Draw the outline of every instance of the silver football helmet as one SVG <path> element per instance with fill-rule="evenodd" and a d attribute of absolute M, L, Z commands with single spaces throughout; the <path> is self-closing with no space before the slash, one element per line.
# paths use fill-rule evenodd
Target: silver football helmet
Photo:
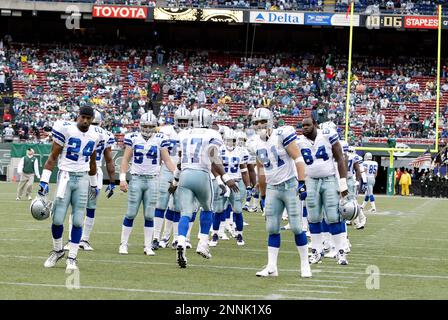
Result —
<path fill-rule="evenodd" d="M 355 154 L 356 152 L 355 147 L 351 146 L 348 146 L 348 153 L 351 154 Z"/>
<path fill-rule="evenodd" d="M 194 128 L 209 128 L 212 126 L 213 122 L 212 114 L 208 109 L 204 108 L 200 108 L 192 111 L 191 114 L 192 119 Z"/>
<path fill-rule="evenodd" d="M 236 133 L 232 130 L 227 130 L 229 131 L 225 132 L 223 137 L 227 150 L 232 151 L 233 151 L 236 145 L 237 141 L 237 137 Z"/>
<path fill-rule="evenodd" d="M 338 128 L 336 124 L 335 123 L 331 121 L 326 121 L 328 122 L 324 122 L 319 125 L 319 128 L 322 129 L 332 129 L 336 131 L 337 131 L 337 127 Z"/>
<path fill-rule="evenodd" d="M 30 210 L 33 217 L 37 220 L 44 220 L 50 217 L 52 210 L 53 206 L 53 202 L 49 200 L 48 200 L 46 196 L 43 196 L 37 195 L 35 199 L 31 202 L 30 206 Z"/>
<path fill-rule="evenodd" d="M 149 138 L 156 132 L 158 124 L 158 120 L 156 116 L 151 112 L 149 112 L 143 114 L 140 119 L 140 131 L 142 135 L 145 139 Z"/>
<path fill-rule="evenodd" d="M 353 199 L 354 200 L 341 199 L 339 203 L 339 213 L 341 214 L 342 218 L 348 221 L 350 221 L 357 218 L 359 214 L 360 209 L 358 204 L 357 201 Z"/>
<path fill-rule="evenodd" d="M 191 114 L 189 110 L 185 108 L 180 108 L 176 110 L 174 114 L 174 126 L 182 129 L 190 127 L 191 123 Z"/>
<path fill-rule="evenodd" d="M 102 122 L 102 116 L 100 112 L 96 110 L 94 112 L 94 118 L 92 122 L 92 125 L 95 125 L 100 126 Z"/>
<path fill-rule="evenodd" d="M 259 108 L 254 111 L 254 112 L 252 116 L 252 123 L 253 123 L 258 135 L 262 138 L 266 138 L 268 135 L 268 130 L 273 128 L 273 115 L 271 111 L 269 109 L 265 108 Z"/>
<path fill-rule="evenodd" d="M 368 161 L 372 160 L 373 156 L 372 157 L 372 153 L 368 152 L 366 153 L 365 153 L 364 157 L 364 161 Z"/>
<path fill-rule="evenodd" d="M 247 137 L 245 132 L 238 131 L 236 132 L 237 142 L 237 146 L 241 147 L 245 147 L 246 145 Z"/>

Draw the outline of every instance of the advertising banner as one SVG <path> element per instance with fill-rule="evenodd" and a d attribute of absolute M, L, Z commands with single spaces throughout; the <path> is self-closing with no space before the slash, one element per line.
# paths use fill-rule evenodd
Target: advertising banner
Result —
<path fill-rule="evenodd" d="M 143 19 L 143 20 L 147 19 L 148 11 L 148 7 L 128 6 L 119 6 L 97 5 L 93 6 L 92 16 L 98 18 L 113 18 L 136 19 Z"/>
<path fill-rule="evenodd" d="M 350 26 L 350 15 L 340 14 L 333 14 L 331 18 L 331 25 L 334 26 Z M 355 27 L 359 27 L 360 25 L 360 16 L 355 14 L 353 16 L 353 26 Z"/>
<path fill-rule="evenodd" d="M 334 14 L 322 13 L 305 13 L 305 25 L 312 25 L 327 26 L 331 26 L 331 19 L 333 15 Z"/>
<path fill-rule="evenodd" d="M 154 20 L 184 21 L 221 22 L 226 22 L 243 23 L 243 11 L 237 10 L 204 9 L 187 9 L 165 8 L 155 8 L 154 13 Z"/>
<path fill-rule="evenodd" d="M 438 17 L 434 16 L 405 16 L 404 19 L 404 28 L 421 29 L 437 29 L 438 27 Z"/>
<path fill-rule="evenodd" d="M 250 17 L 249 22 L 252 23 L 276 24 L 304 25 L 304 14 L 296 12 L 277 12 L 255 11 L 250 11 Z"/>

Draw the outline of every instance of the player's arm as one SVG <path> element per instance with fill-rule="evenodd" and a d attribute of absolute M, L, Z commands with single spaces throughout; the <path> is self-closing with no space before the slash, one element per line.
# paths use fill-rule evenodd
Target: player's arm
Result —
<path fill-rule="evenodd" d="M 253 187 L 256 186 L 257 182 L 257 175 L 255 171 L 255 166 L 257 165 L 251 164 L 247 164 L 247 167 L 250 180 L 250 183 Z"/>
<path fill-rule="evenodd" d="M 109 185 L 106 190 L 107 196 L 107 198 L 109 198 L 113 195 L 113 191 L 115 187 L 115 165 L 112 156 L 112 149 L 113 148 L 109 147 L 104 150 L 104 156 L 107 170 L 109 178 Z"/>
<path fill-rule="evenodd" d="M 251 187 L 251 184 L 248 169 L 246 164 L 241 164 L 240 166 L 240 170 L 242 175 L 243 182 L 247 189 L 247 187 Z"/>
<path fill-rule="evenodd" d="M 126 179 L 126 174 L 128 170 L 129 166 L 129 162 L 131 161 L 132 153 L 132 149 L 130 146 L 126 146 L 123 156 L 120 168 L 120 190 L 124 192 L 128 192 L 128 185 Z"/>
<path fill-rule="evenodd" d="M 266 178 L 264 170 L 264 166 L 257 158 L 256 163 L 258 174 L 258 188 L 260 195 L 260 206 L 263 211 L 265 206 L 266 190 Z"/>
<path fill-rule="evenodd" d="M 98 184 L 97 177 L 97 169 L 96 160 L 97 152 L 95 151 L 90 155 L 90 159 L 89 166 L 90 167 L 89 174 L 89 184 L 90 186 L 89 191 L 89 195 L 90 199 L 93 199 L 97 197 L 99 193 L 99 189 L 97 188 Z"/>
<path fill-rule="evenodd" d="M 345 163 L 345 159 L 339 140 L 332 145 L 332 151 L 334 158 L 337 163 L 339 175 L 340 176 L 339 183 L 340 191 L 342 196 L 344 197 L 348 194 L 347 177 L 347 167 Z"/>
<path fill-rule="evenodd" d="M 44 195 L 48 194 L 49 190 L 48 184 L 51 176 L 52 171 L 55 165 L 58 158 L 62 152 L 63 150 L 63 145 L 59 144 L 60 143 L 53 142 L 51 151 L 47 160 L 45 163 L 43 171 L 41 177 L 39 186 L 40 188 L 38 192 L 38 194 L 43 196 Z"/>
<path fill-rule="evenodd" d="M 172 160 L 170 156 L 167 148 L 163 148 L 160 150 L 161 158 L 162 160 L 169 170 L 173 173 L 176 171 L 176 166 Z"/>
<path fill-rule="evenodd" d="M 287 146 L 286 150 L 288 154 L 295 162 L 296 169 L 299 181 L 304 181 L 305 179 L 305 164 L 302 157 L 301 158 L 300 150 L 296 143 L 291 143 Z"/>

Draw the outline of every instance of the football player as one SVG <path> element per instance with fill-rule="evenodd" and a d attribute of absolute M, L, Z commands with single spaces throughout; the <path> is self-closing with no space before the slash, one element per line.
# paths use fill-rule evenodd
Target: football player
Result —
<path fill-rule="evenodd" d="M 177 263 L 182 268 L 186 268 L 187 264 L 186 252 L 186 239 L 192 214 L 196 208 L 194 201 L 196 198 L 202 210 L 199 218 L 200 222 L 200 239 L 197 247 L 196 252 L 205 258 L 212 258 L 209 249 L 209 233 L 212 222 L 213 208 L 213 198 L 214 194 L 210 175 L 211 171 L 219 181 L 218 184 L 223 191 L 226 191 L 225 184 L 234 192 L 239 192 L 238 186 L 225 172 L 219 157 L 219 147 L 223 144 L 219 133 L 211 128 L 213 120 L 211 112 L 204 108 L 199 108 L 191 112 L 193 123 L 193 129 L 185 130 L 180 133 L 179 138 L 181 147 L 181 151 L 179 155 L 181 170 L 176 172 L 172 186 L 170 188 L 170 192 L 174 192 L 178 186 L 180 198 L 181 214 L 178 229 Z"/>
<path fill-rule="evenodd" d="M 91 126 L 94 126 L 94 130 L 98 133 L 100 140 L 96 151 L 97 173 L 98 189 L 101 191 L 103 184 L 103 179 L 102 162 L 104 157 L 109 178 L 109 184 L 106 190 L 107 198 L 111 197 L 115 188 L 115 167 L 112 155 L 112 147 L 115 142 L 115 138 L 112 133 L 100 127 L 102 119 L 101 113 L 95 110 L 95 115 Z M 84 222 L 83 231 L 79 247 L 80 248 L 86 251 L 94 251 L 93 247 L 89 244 L 90 235 L 93 230 L 96 207 L 98 197 L 89 199 L 87 203 L 86 216 Z M 69 221 L 69 235 L 71 234 L 72 226 L 72 220 L 70 216 Z M 65 250 L 69 250 L 70 237 L 64 249 Z"/>
<path fill-rule="evenodd" d="M 259 206 L 259 193 L 257 188 L 255 188 L 257 185 L 256 159 L 256 153 L 252 152 L 253 148 L 250 147 L 260 138 L 255 132 L 253 128 L 248 128 L 246 131 L 246 140 L 245 147 L 249 154 L 249 159 L 247 165 L 248 170 L 251 184 L 251 188 L 248 188 L 246 196 L 246 201 L 244 209 L 250 212 L 257 212 L 259 209 L 258 204 Z"/>
<path fill-rule="evenodd" d="M 324 217 L 332 236 L 337 253 L 337 263 L 343 265 L 348 264 L 345 251 L 346 239 L 344 234 L 345 224 L 339 212 L 339 202 L 340 198 L 339 193 L 343 197 L 347 196 L 348 190 L 346 179 L 347 175 L 347 169 L 342 149 L 337 132 L 331 129 L 318 130 L 316 121 L 311 118 L 305 118 L 302 123 L 303 135 L 299 136 L 298 143 L 304 161 L 307 167 L 306 171 L 307 175 L 307 190 L 306 205 L 308 212 L 309 229 L 311 234 L 312 254 L 310 258 L 310 263 L 319 263 L 322 258 L 323 243 L 321 233 L 322 230 L 321 225 Z M 336 161 L 339 174 L 339 182 L 338 184 L 337 173 L 335 166 Z"/>
<path fill-rule="evenodd" d="M 73 226 L 71 232 L 71 239 L 66 266 L 67 270 L 78 270 L 76 259 L 82 234 L 82 226 L 87 205 L 88 198 L 94 199 L 98 194 L 96 158 L 96 150 L 100 141 L 99 135 L 91 124 L 94 117 L 94 110 L 88 106 L 80 107 L 77 122 L 59 121 L 55 122 L 52 130 L 53 142 L 52 149 L 41 176 L 39 195 L 44 196 L 49 193 L 49 183 L 51 172 L 59 157 L 58 165 L 59 169 L 55 203 L 53 207 L 52 224 L 53 249 L 44 264 L 46 268 L 54 267 L 58 261 L 65 255 L 62 245 L 63 224 L 67 213 L 68 207 L 72 205 Z"/>
<path fill-rule="evenodd" d="M 372 154 L 368 151 L 364 156 L 364 160 L 363 165 L 367 178 L 367 187 L 365 193 L 364 203 L 360 206 L 364 210 L 369 200 L 370 200 L 371 208 L 370 212 L 375 213 L 376 211 L 375 198 L 373 192 L 374 185 L 378 170 L 378 164 L 376 161 L 372 161 Z"/>
<path fill-rule="evenodd" d="M 156 250 L 160 247 L 166 247 L 169 241 L 172 230 L 173 232 L 173 245 L 177 240 L 174 235 L 177 235 L 177 229 L 180 216 L 180 207 L 178 201 L 178 195 L 177 191 L 170 199 L 170 195 L 168 189 L 173 179 L 173 173 L 163 164 L 160 174 L 159 195 L 155 212 L 154 225 L 154 238 L 151 249 Z M 185 108 L 178 108 L 174 114 L 174 126 L 169 125 L 165 125 L 159 128 L 159 132 L 163 133 L 169 142 L 168 150 L 173 163 L 178 164 L 178 156 L 179 140 L 178 135 L 181 130 L 186 129 L 190 126 L 191 118 L 190 111 Z M 164 232 L 161 243 L 159 242 L 164 216 L 165 218 L 165 223 Z M 187 243 L 187 246 L 191 247 L 191 243 Z"/>
<path fill-rule="evenodd" d="M 261 206 L 265 208 L 266 226 L 268 234 L 268 266 L 255 274 L 260 277 L 278 276 L 277 261 L 280 245 L 280 223 L 283 210 L 287 208 L 291 230 L 295 237 L 295 241 L 300 257 L 301 277 L 312 277 L 311 269 L 308 260 L 308 250 L 306 233 L 302 231 L 301 219 L 302 215 L 299 197 L 304 198 L 306 193 L 304 164 L 300 156 L 300 151 L 295 142 L 297 138 L 295 130 L 292 126 L 285 126 L 275 129 L 273 127 L 273 116 L 271 111 L 265 108 L 258 108 L 253 112 L 252 121 L 260 138 L 253 147 L 257 157 L 257 166 Z"/>
<path fill-rule="evenodd" d="M 222 197 L 218 195 L 218 199 L 215 203 L 215 212 L 213 222 L 212 240 L 210 242 L 210 246 L 213 247 L 217 245 L 218 239 L 218 232 L 221 222 L 221 218 L 228 203 L 230 204 L 236 227 L 236 235 L 237 245 L 241 246 L 245 244 L 242 236 L 243 230 L 243 219 L 242 210 L 243 200 L 246 194 L 245 190 L 250 184 L 248 172 L 246 165 L 249 155 L 248 157 L 247 151 L 237 145 L 237 133 L 230 130 L 224 134 L 224 145 L 219 150 L 225 171 L 238 185 L 240 192 L 238 193 L 231 193 L 230 190 Z"/>
<path fill-rule="evenodd" d="M 157 203 L 160 167 L 161 160 L 163 161 L 169 171 L 174 172 L 176 168 L 169 155 L 168 147 L 170 146 L 170 141 L 165 137 L 163 133 L 157 133 L 157 117 L 151 112 L 142 115 L 140 119 L 140 132 L 129 133 L 125 135 L 124 141 L 125 149 L 121 165 L 120 176 L 120 190 L 124 192 L 129 192 L 128 197 L 128 206 L 126 214 L 123 221 L 120 246 L 119 247 L 119 254 L 128 254 L 128 242 L 133 226 L 134 220 L 139 210 L 140 204 L 143 204 L 144 216 L 144 254 L 151 256 L 155 254 L 151 247 L 154 228 L 154 213 Z M 131 162 L 130 174 L 132 175 L 129 186 L 126 180 L 126 174 L 128 170 L 129 162 Z"/>
<path fill-rule="evenodd" d="M 355 148 L 350 146 L 348 149 L 348 165 L 347 176 L 348 194 L 347 198 L 352 200 L 357 201 L 358 189 L 358 184 L 361 192 L 365 192 L 367 185 L 366 181 L 367 181 L 366 177 L 362 163 L 362 157 L 356 154 Z M 353 221 L 354 227 L 357 229 L 363 229 L 366 223 L 366 217 L 364 214 L 362 209 L 360 208 L 358 217 Z"/>

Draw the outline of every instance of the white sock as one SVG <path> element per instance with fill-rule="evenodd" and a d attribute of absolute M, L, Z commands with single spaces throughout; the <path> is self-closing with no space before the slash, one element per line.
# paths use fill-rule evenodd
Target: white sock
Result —
<path fill-rule="evenodd" d="M 162 231 L 163 220 L 165 219 L 158 217 L 154 217 L 154 233 L 153 235 L 154 239 L 160 239 L 161 229 Z"/>
<path fill-rule="evenodd" d="M 209 239 L 209 235 L 208 234 L 204 234 L 200 233 L 200 236 L 199 234 L 200 239 L 199 241 L 203 243 L 208 244 Z"/>
<path fill-rule="evenodd" d="M 325 241 L 325 240 L 329 242 L 330 246 L 330 250 L 333 246 L 334 248 L 334 244 L 331 233 L 327 232 L 324 232 L 323 235 L 323 239 L 321 240 Z"/>
<path fill-rule="evenodd" d="M 134 227 L 129 227 L 122 225 L 121 242 L 121 244 L 128 244 L 129 237 L 132 231 L 132 228 Z"/>
<path fill-rule="evenodd" d="M 361 206 L 361 208 L 365 208 L 368 202 L 364 201 Z"/>
<path fill-rule="evenodd" d="M 308 245 L 305 245 L 301 246 L 296 246 L 297 249 L 299 253 L 301 263 L 309 263 L 308 256 Z"/>
<path fill-rule="evenodd" d="M 181 235 L 178 235 L 177 239 L 178 243 L 178 247 L 179 245 L 182 246 L 184 248 L 186 248 L 186 237 Z"/>
<path fill-rule="evenodd" d="M 341 234 L 333 235 L 332 236 L 335 245 L 335 249 L 338 251 L 342 249 L 345 253 L 346 239 L 346 237 L 344 233 L 339 233 Z"/>
<path fill-rule="evenodd" d="M 53 249 L 56 251 L 61 251 L 62 249 L 62 237 L 58 239 L 54 239 L 53 237 Z"/>
<path fill-rule="evenodd" d="M 225 223 L 221 223 L 219 227 L 218 234 L 220 235 L 224 234 L 225 229 L 225 225 L 227 221 Z"/>
<path fill-rule="evenodd" d="M 69 250 L 68 257 L 71 258 L 76 259 L 79 247 L 79 245 L 78 243 L 74 243 L 70 242 L 69 245 Z"/>
<path fill-rule="evenodd" d="M 273 247 L 268 246 L 268 266 L 272 268 L 277 268 L 277 261 L 279 250 L 279 248 Z"/>
<path fill-rule="evenodd" d="M 174 222 L 172 224 L 173 238 L 174 242 L 177 238 L 178 236 L 178 228 L 179 222 Z M 188 234 L 186 238 L 189 239 L 189 238 Z"/>
<path fill-rule="evenodd" d="M 344 251 L 346 247 L 347 249 L 348 247 L 348 236 L 347 232 L 342 232 L 344 241 Z"/>
<path fill-rule="evenodd" d="M 149 248 L 150 247 L 151 247 L 152 240 L 154 231 L 154 227 L 144 227 L 144 246 Z"/>
<path fill-rule="evenodd" d="M 311 233 L 310 238 L 311 236 L 311 245 L 312 249 L 316 249 L 317 252 L 320 253 L 323 251 L 323 233 L 319 233 L 317 234 Z"/>
<path fill-rule="evenodd" d="M 73 223 L 72 225 L 72 214 L 69 214 L 69 220 L 68 218 L 69 222 L 68 235 L 68 240 L 70 241 Z"/>
<path fill-rule="evenodd" d="M 173 221 L 165 219 L 164 233 L 163 234 L 162 239 L 169 239 L 171 235 L 173 225 Z"/>
<path fill-rule="evenodd" d="M 371 205 L 372 209 L 376 210 L 375 202 L 373 202 L 375 201 L 371 202 Z"/>
<path fill-rule="evenodd" d="M 302 217 L 302 231 L 306 232 L 307 230 L 308 232 L 308 222 L 307 217 Z"/>
<path fill-rule="evenodd" d="M 241 231 L 236 231 L 236 235 L 241 235 L 244 233 Z"/>
<path fill-rule="evenodd" d="M 95 218 L 91 218 L 86 216 L 83 229 L 83 233 L 81 239 L 81 240 L 88 241 L 89 241 L 91 231 L 92 231 L 94 224 L 94 222 Z"/>

